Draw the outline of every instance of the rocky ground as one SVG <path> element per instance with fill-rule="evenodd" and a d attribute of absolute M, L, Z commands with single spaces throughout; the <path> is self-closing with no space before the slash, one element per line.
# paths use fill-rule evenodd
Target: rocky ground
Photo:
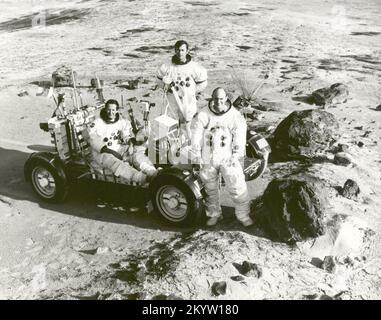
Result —
<path fill-rule="evenodd" d="M 246 1 L 93 1 L 40 2 L 45 5 L 1 3 L 0 26 L 0 113 L 3 120 L 0 130 L 0 226 L 0 299 L 329 299 L 379 299 L 381 295 L 381 216 L 381 171 L 380 138 L 381 28 L 378 18 L 381 8 L 378 1 L 314 1 L 310 2 Z M 175 229 L 165 226 L 153 216 L 140 212 L 130 212 L 126 206 L 93 196 L 83 188 L 73 192 L 66 203 L 54 205 L 39 201 L 23 178 L 23 165 L 30 153 L 50 144 L 50 136 L 38 129 L 38 123 L 48 120 L 53 110 L 54 102 L 46 97 L 46 88 L 55 69 L 64 63 L 71 66 L 78 72 L 84 104 L 92 103 L 96 92 L 88 86 L 95 73 L 105 80 L 105 97 L 145 98 L 156 102 L 156 114 L 161 112 L 161 92 L 156 89 L 154 73 L 158 65 L 171 55 L 173 42 L 183 37 L 190 42 L 194 58 L 207 68 L 210 81 L 203 98 L 207 98 L 216 85 L 226 87 L 234 98 L 241 92 L 234 78 L 246 76 L 248 88 L 254 88 L 266 72 L 271 74 L 258 94 L 273 110 L 263 111 L 252 124 L 256 129 L 267 128 L 269 135 L 291 112 L 311 109 L 329 111 L 338 123 L 338 143 L 348 145 L 343 152 L 348 162 L 335 160 L 336 151 L 326 150 L 322 161 L 272 161 L 262 177 L 249 183 L 256 225 L 248 229 L 241 228 L 235 219 L 229 200 L 224 201 L 224 220 L 214 228 Z M 319 177 L 325 197 L 323 215 L 324 235 L 291 244 L 277 241 L 259 223 L 257 204 L 271 180 L 297 176 Z M 311 105 L 311 94 L 318 89 L 331 86 L 336 83 L 344 83 L 348 92 L 345 99 L 334 100 L 325 106 Z M 361 193 L 348 199 L 341 189 L 348 178 L 357 183 Z M 46 26 L 31 27 L 31 22 L 41 11 L 45 16 Z M 138 88 L 133 90 L 124 83 L 142 77 Z"/>

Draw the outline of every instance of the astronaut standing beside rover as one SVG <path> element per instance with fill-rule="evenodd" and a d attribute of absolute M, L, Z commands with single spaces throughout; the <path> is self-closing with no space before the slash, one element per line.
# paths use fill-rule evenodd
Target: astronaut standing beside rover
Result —
<path fill-rule="evenodd" d="M 193 120 L 192 125 L 192 149 L 193 157 L 192 162 L 200 165 L 200 178 L 204 184 L 207 195 L 206 199 L 206 214 L 208 218 L 207 223 L 208 226 L 213 226 L 222 218 L 222 214 L 220 202 L 219 179 L 220 172 L 225 181 L 226 188 L 233 200 L 235 205 L 235 214 L 238 220 L 246 227 L 254 224 L 249 215 L 250 209 L 250 200 L 242 167 L 240 163 L 245 154 L 246 142 L 246 132 L 247 126 L 244 118 L 230 103 L 223 88 L 216 88 L 212 94 L 212 98 L 208 106 L 204 107 Z"/>
<path fill-rule="evenodd" d="M 138 145 L 131 145 L 130 141 L 134 136 L 131 123 L 128 120 L 121 118 L 118 111 L 119 105 L 116 100 L 110 99 L 105 103 L 105 107 L 101 110 L 100 117 L 93 122 L 89 131 L 90 144 L 92 148 L 92 156 L 96 163 L 105 169 L 111 170 L 114 175 L 125 180 L 126 183 L 136 183 L 140 185 L 144 184 L 148 178 L 155 176 L 158 172 L 145 154 L 146 147 L 142 144 Z"/>

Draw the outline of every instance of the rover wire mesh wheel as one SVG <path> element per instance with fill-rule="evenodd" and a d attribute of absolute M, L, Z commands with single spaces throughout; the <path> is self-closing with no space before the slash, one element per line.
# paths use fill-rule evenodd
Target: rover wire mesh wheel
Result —
<path fill-rule="evenodd" d="M 150 190 L 151 200 L 156 214 L 164 221 L 172 225 L 183 226 L 183 227 L 195 225 L 200 219 L 202 212 L 202 205 L 201 201 L 197 199 L 190 187 L 183 181 L 181 179 L 170 176 L 163 175 L 151 183 Z"/>
<path fill-rule="evenodd" d="M 68 193 L 68 186 L 66 182 L 60 177 L 55 168 L 45 161 L 39 160 L 34 161 L 29 171 L 31 184 L 34 191 L 40 198 L 48 202 L 58 202 L 63 201 L 66 197 Z"/>
<path fill-rule="evenodd" d="M 175 223 L 182 220 L 186 218 L 187 212 L 189 205 L 187 199 L 181 191 L 177 188 L 173 186 L 169 185 L 162 185 L 158 190 L 156 196 L 156 203 L 158 203 L 158 207 L 162 215 L 168 220 Z"/>

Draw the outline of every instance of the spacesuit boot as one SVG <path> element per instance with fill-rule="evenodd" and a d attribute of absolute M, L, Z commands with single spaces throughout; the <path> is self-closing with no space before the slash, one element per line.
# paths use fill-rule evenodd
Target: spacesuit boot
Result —
<path fill-rule="evenodd" d="M 232 159 L 224 163 L 221 167 L 221 171 L 222 175 L 225 180 L 226 184 L 226 189 L 232 198 L 235 205 L 235 213 L 236 217 L 241 223 L 243 225 L 247 227 L 253 224 L 253 222 L 249 215 L 250 211 L 250 200 L 245 179 L 241 165 L 238 159 L 234 157 Z"/>
<path fill-rule="evenodd" d="M 254 224 L 253 220 L 252 220 L 249 215 L 250 211 L 250 201 L 249 196 L 247 191 L 240 196 L 236 198 L 232 198 L 235 204 L 235 213 L 237 220 L 239 220 L 244 227 L 248 227 Z"/>

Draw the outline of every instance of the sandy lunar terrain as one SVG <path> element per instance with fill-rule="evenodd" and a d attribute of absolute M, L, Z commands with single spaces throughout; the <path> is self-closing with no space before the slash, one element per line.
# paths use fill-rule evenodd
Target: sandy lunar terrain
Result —
<path fill-rule="evenodd" d="M 381 103 L 381 4 L 379 0 L 317 1 L 245 1 L 241 0 L 187 1 L 164 0 L 122 1 L 0 1 L 0 160 L 0 299 L 239 299 L 381 299 L 381 112 L 376 109 Z M 86 190 L 76 190 L 64 204 L 46 204 L 37 198 L 23 176 L 23 166 L 30 152 L 50 144 L 50 136 L 39 129 L 38 124 L 47 120 L 53 111 L 54 102 L 44 94 L 44 86 L 55 69 L 64 64 L 72 66 L 83 85 L 88 85 L 95 72 L 105 80 L 105 97 L 147 98 L 157 103 L 156 112 L 160 113 L 161 93 L 155 87 L 155 69 L 171 56 L 173 43 L 182 37 L 191 44 L 193 57 L 208 69 L 209 81 L 204 98 L 217 86 L 225 86 L 233 97 L 239 96 L 240 91 L 231 74 L 232 66 L 238 75 L 246 74 L 248 87 L 254 87 L 266 72 L 271 74 L 259 93 L 260 98 L 276 103 L 280 110 L 264 112 L 257 124 L 277 126 L 292 111 L 318 108 L 297 98 L 335 83 L 344 83 L 350 89 L 347 101 L 326 109 L 340 122 L 341 142 L 347 144 L 353 163 L 347 167 L 328 162 L 315 163 L 308 167 L 308 173 L 322 179 L 327 189 L 326 219 L 342 221 L 321 237 L 290 245 L 270 240 L 258 226 L 244 230 L 236 221 L 229 200 L 224 200 L 224 220 L 215 227 L 180 230 L 165 226 L 156 218 L 145 213 L 130 212 L 128 208 L 90 195 Z M 299 162 L 273 162 L 261 178 L 249 183 L 252 200 L 261 196 L 270 181 L 301 168 Z M 362 190 L 356 200 L 340 197 L 335 187 L 342 186 L 347 179 L 354 179 Z M 146 80 L 138 90 L 128 90 L 112 84 L 117 80 L 131 80 L 140 77 Z M 336 272 L 327 272 L 313 263 L 327 256 L 335 257 Z M 244 275 L 239 267 L 245 260 L 256 264 L 260 272 Z M 226 281 L 226 294 L 213 295 L 212 283 Z M 85 104 L 94 102 L 95 91 L 81 88 Z M 37 16 L 45 21 L 45 25 L 38 24 Z"/>

